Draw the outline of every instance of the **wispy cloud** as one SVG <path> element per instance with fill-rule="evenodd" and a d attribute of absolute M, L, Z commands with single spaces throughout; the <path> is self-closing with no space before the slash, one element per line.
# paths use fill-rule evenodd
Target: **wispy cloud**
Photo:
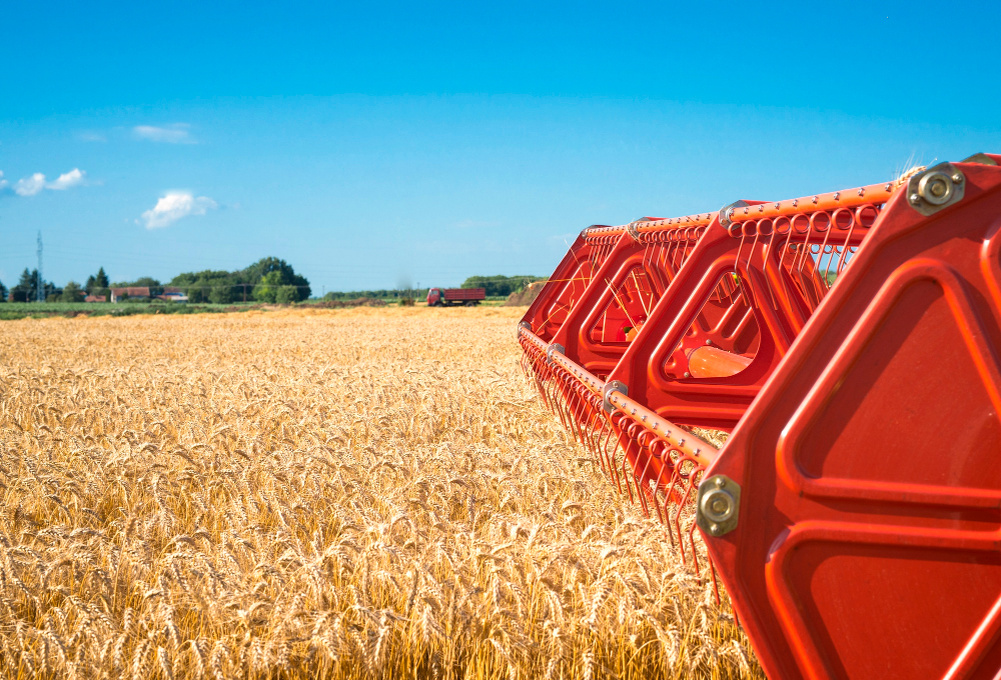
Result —
<path fill-rule="evenodd" d="M 14 186 L 14 192 L 21 196 L 33 196 L 41 192 L 45 187 L 45 175 L 42 173 L 35 173 L 29 177 L 18 180 Z"/>
<path fill-rule="evenodd" d="M 35 196 L 46 189 L 59 191 L 86 184 L 86 172 L 75 168 L 60 175 L 55 181 L 47 182 L 45 173 L 35 173 L 19 180 L 11 187 L 14 193 L 23 197 Z M 0 172 L 0 191 L 6 190 L 9 185 L 8 181 L 2 177 L 4 172 Z"/>
<path fill-rule="evenodd" d="M 46 184 L 46 189 L 57 190 L 64 190 L 84 183 L 86 173 L 75 167 L 74 169 L 66 173 L 62 174 L 54 181 Z"/>
<path fill-rule="evenodd" d="M 103 133 L 92 131 L 85 131 L 78 134 L 77 136 L 79 140 L 87 142 L 107 142 L 107 137 Z"/>
<path fill-rule="evenodd" d="M 219 206 L 213 199 L 204 196 L 196 197 L 189 191 L 170 191 L 160 198 L 152 209 L 143 212 L 137 223 L 143 223 L 147 229 L 154 229 L 166 227 L 181 219 L 190 216 L 203 216 L 210 210 L 215 209 Z"/>
<path fill-rule="evenodd" d="M 193 144 L 197 143 L 190 133 L 190 125 L 185 123 L 175 123 L 164 127 L 143 125 L 133 127 L 133 133 L 136 138 L 155 142 L 175 144 Z"/>

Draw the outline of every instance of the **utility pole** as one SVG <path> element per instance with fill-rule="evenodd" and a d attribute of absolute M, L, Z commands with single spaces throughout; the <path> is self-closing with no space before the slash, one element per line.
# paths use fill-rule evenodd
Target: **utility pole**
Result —
<path fill-rule="evenodd" d="M 37 257 L 38 261 L 37 266 L 37 290 L 36 298 L 38 302 L 45 302 L 45 297 L 43 271 L 42 265 L 43 247 L 41 232 L 39 230 L 37 238 Z"/>

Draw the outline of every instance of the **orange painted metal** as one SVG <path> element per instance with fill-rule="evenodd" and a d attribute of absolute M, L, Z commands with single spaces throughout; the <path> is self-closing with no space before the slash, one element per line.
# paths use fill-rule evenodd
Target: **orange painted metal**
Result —
<path fill-rule="evenodd" d="M 777 202 L 754 202 L 687 218 L 653 219 L 583 232 L 604 248 L 558 325 L 546 325 L 531 309 L 519 331 L 526 371 L 535 378 L 545 399 L 621 491 L 666 523 L 669 538 L 698 570 L 708 551 L 769 678 L 996 677 L 1001 664 L 1001 304 L 1001 156 L 980 155 L 968 161 L 929 168 L 913 179 Z M 712 527 L 701 548 L 695 541 L 696 496 L 710 479 L 720 489 L 739 489 L 736 524 Z M 719 451 L 692 433 L 691 425 L 733 430 Z M 946 193 L 930 193 L 922 182 L 944 182 Z"/>
<path fill-rule="evenodd" d="M 744 356 L 709 346 L 694 348 L 688 354 L 688 363 L 691 375 L 695 378 L 710 378 L 729 377 L 737 374 L 746 369 L 753 360 Z"/>

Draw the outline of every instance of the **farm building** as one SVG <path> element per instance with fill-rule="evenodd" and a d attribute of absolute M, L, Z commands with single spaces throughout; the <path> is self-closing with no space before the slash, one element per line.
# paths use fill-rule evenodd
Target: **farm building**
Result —
<path fill-rule="evenodd" d="M 111 302 L 116 303 L 123 299 L 149 299 L 151 295 L 149 287 L 145 286 L 140 287 L 135 286 L 131 287 L 113 288 L 111 292 Z"/>
<path fill-rule="evenodd" d="M 84 302 L 90 303 L 101 302 L 107 302 L 107 295 L 94 295 L 92 294 L 85 297 Z"/>
<path fill-rule="evenodd" d="M 162 294 L 155 296 L 159 299 L 177 302 L 188 302 L 189 299 L 182 288 L 168 286 L 163 288 Z"/>

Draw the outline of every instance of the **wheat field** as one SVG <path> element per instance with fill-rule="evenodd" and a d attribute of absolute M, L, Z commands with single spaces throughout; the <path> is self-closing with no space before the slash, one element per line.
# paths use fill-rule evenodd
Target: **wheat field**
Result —
<path fill-rule="evenodd" d="M 0 676 L 7 678 L 666 678 L 764 677 L 726 604 L 716 605 L 710 584 L 685 569 L 659 526 L 618 495 L 543 406 L 520 371 L 514 330 L 521 308 L 430 309 L 394 308 L 192 316 L 27 320 L 0 324 Z"/>

